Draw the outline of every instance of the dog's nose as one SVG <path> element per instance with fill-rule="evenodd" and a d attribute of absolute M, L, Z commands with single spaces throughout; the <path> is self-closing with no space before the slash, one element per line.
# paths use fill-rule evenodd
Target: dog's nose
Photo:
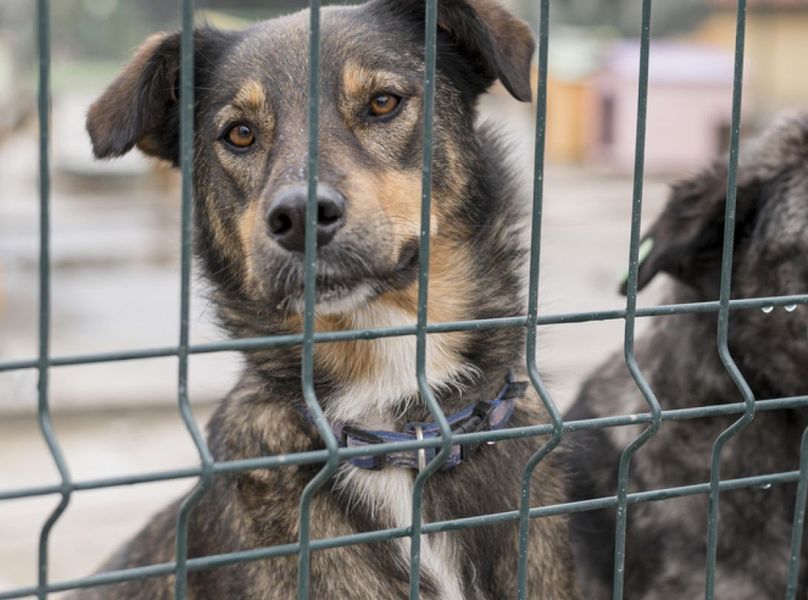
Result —
<path fill-rule="evenodd" d="M 283 191 L 276 196 L 271 203 L 267 215 L 270 236 L 287 250 L 305 252 L 305 222 L 307 199 L 307 186 L 297 186 Z M 329 243 L 344 224 L 345 200 L 343 196 L 331 187 L 320 185 L 317 189 L 317 246 L 323 246 Z"/>

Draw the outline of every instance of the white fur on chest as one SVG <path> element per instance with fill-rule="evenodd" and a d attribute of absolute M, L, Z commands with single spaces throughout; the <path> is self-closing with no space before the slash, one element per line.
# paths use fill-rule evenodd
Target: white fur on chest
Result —
<path fill-rule="evenodd" d="M 360 469 L 349 464 L 343 464 L 340 470 L 337 487 L 338 491 L 349 498 L 349 505 L 362 504 L 368 509 L 374 521 L 381 527 L 389 526 L 401 528 L 410 527 L 412 516 L 412 496 L 415 472 L 406 469 L 389 467 L 379 471 L 372 471 Z M 441 600 L 463 600 L 462 587 L 460 583 L 460 573 L 456 548 L 446 532 L 421 536 L 421 571 L 430 574 L 437 585 Z M 406 537 L 398 540 L 401 562 L 408 570 L 410 562 L 410 538 Z"/>
<path fill-rule="evenodd" d="M 419 392 L 416 367 L 416 339 L 414 335 L 408 335 L 360 341 L 370 345 L 375 362 L 368 378 L 345 385 L 329 402 L 327 410 L 329 418 L 333 420 L 358 424 L 390 420 L 407 409 L 407 405 L 402 405 L 402 398 L 413 397 Z M 429 385 L 434 388 L 451 386 L 463 376 L 473 371 L 473 367 L 463 362 L 453 348 L 449 338 L 445 335 L 430 335 L 427 340 L 426 375 Z M 356 309 L 352 315 L 353 327 L 357 329 L 412 326 L 415 322 L 415 315 L 386 304 L 374 303 Z"/>
<path fill-rule="evenodd" d="M 396 416 L 404 412 L 408 406 L 402 404 L 402 399 L 416 397 L 419 391 L 416 368 L 416 337 L 410 335 L 362 341 L 363 344 L 372 344 L 375 364 L 368 378 L 345 386 L 327 404 L 327 414 L 331 420 L 351 423 L 367 429 L 394 429 Z M 412 497 L 415 472 L 408 469 L 389 467 L 379 471 L 364 470 L 344 463 L 340 469 L 337 486 L 338 491 L 349 499 L 349 505 L 363 505 L 379 527 L 410 527 L 412 515 Z M 441 600 L 463 600 L 456 546 L 445 532 L 421 537 L 421 569 L 430 574 L 438 586 Z M 426 373 L 428 383 L 434 389 L 454 385 L 462 376 L 470 374 L 473 368 L 461 360 L 447 336 L 430 335 L 427 342 Z M 415 315 L 389 305 L 374 302 L 352 312 L 353 328 L 379 328 L 409 326 L 415 324 Z M 399 542 L 401 563 L 409 568 L 410 538 L 401 538 Z"/>

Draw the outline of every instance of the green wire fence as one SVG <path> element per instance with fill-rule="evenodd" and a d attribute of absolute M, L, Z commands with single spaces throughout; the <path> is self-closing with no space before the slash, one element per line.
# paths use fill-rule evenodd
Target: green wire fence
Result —
<path fill-rule="evenodd" d="M 299 560 L 298 598 L 309 598 L 309 566 L 311 551 L 409 537 L 411 541 L 410 599 L 419 597 L 421 535 L 513 521 L 519 523 L 518 598 L 527 598 L 527 534 L 532 518 L 614 507 L 617 513 L 614 555 L 613 598 L 623 598 L 627 511 L 634 504 L 700 494 L 709 496 L 709 508 L 705 598 L 713 599 L 720 491 L 798 482 L 787 593 L 789 600 L 795 598 L 808 484 L 808 430 L 802 440 L 799 470 L 730 480 L 720 479 L 721 448 L 753 419 L 755 412 L 808 406 L 808 396 L 756 400 L 732 358 L 727 343 L 730 311 L 808 303 L 808 294 L 736 300 L 730 299 L 742 89 L 746 0 L 738 0 L 728 184 L 719 301 L 637 308 L 637 292 L 652 1 L 643 0 L 627 303 L 625 309 L 538 315 L 546 111 L 550 0 L 540 0 L 539 43 L 539 72 L 528 310 L 524 316 L 435 324 L 428 323 L 427 304 L 432 161 L 432 126 L 435 88 L 437 0 L 426 0 L 422 197 L 418 313 L 416 326 L 315 333 L 314 328 L 318 145 L 319 49 L 320 1 L 310 0 L 310 42 L 308 195 L 305 249 L 305 300 L 303 333 L 198 344 L 189 343 L 189 302 L 191 259 L 193 139 L 193 0 L 181 0 L 182 14 L 180 99 L 181 107 L 182 234 L 181 239 L 181 305 L 179 341 L 176 346 L 68 356 L 49 356 L 50 306 L 50 208 L 49 153 L 50 47 L 49 0 L 37 0 L 38 13 L 40 165 L 39 357 L 31 359 L 1 362 L 0 372 L 38 369 L 38 421 L 61 480 L 58 484 L 0 491 L 0 501 L 55 495 L 61 499 L 39 532 L 38 585 L 0 591 L 0 600 L 29 597 L 47 598 L 50 593 L 174 574 L 176 599 L 186 598 L 188 572 L 297 553 Z M 169 357 L 178 357 L 178 408 L 201 459 L 198 467 L 86 480 L 73 480 L 52 427 L 48 393 L 49 369 L 72 365 Z M 188 398 L 188 360 L 192 354 L 302 345 L 302 395 L 326 446 L 323 450 L 225 462 L 214 461 L 190 409 Z M 314 344 L 339 341 L 415 335 L 419 390 L 442 434 L 437 438 L 340 449 L 315 396 L 313 381 Z M 75 580 L 51 581 L 48 576 L 49 534 L 75 492 L 185 478 L 197 478 L 196 487 L 182 504 L 177 523 L 175 562 L 101 573 Z M 525 326 L 527 333 L 526 370 L 552 422 L 496 431 L 453 434 L 425 378 L 426 338 L 431 332 L 474 331 Z M 323 464 L 321 469 L 304 490 L 300 502 L 300 537 L 296 543 L 195 558 L 187 557 L 188 514 L 216 475 L 303 464 Z M 629 371 L 649 406 L 646 413 L 564 422 L 537 370 L 537 328 L 545 325 L 622 319 L 625 323 L 624 354 Z M 717 343 L 721 360 L 738 388 L 743 402 L 664 411 L 638 366 L 633 352 L 636 318 L 703 312 L 718 313 Z M 319 539 L 310 539 L 309 508 L 312 495 L 328 481 L 340 462 L 351 458 L 428 447 L 441 448 L 432 461 L 418 474 L 413 491 L 412 526 Z M 422 523 L 422 490 L 427 479 L 442 465 L 452 445 L 541 436 L 548 438 L 524 467 L 519 510 L 430 523 Z M 565 432 L 646 424 L 646 428 L 620 455 L 616 495 L 543 507 L 530 507 L 530 478 L 537 464 L 559 444 Z M 631 458 L 665 421 L 697 419 L 720 415 L 740 415 L 737 421 L 718 436 L 713 447 L 711 479 L 708 483 L 632 493 L 627 490 Z"/>

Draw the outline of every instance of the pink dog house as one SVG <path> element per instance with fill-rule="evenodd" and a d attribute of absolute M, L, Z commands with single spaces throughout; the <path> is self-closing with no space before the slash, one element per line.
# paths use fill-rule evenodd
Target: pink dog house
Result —
<path fill-rule="evenodd" d="M 650 50 L 646 154 L 646 171 L 654 173 L 677 173 L 697 169 L 726 150 L 728 145 L 733 71 L 733 57 L 724 50 L 680 42 L 653 42 Z M 624 174 L 633 172 L 639 64 L 639 44 L 635 42 L 619 42 L 608 52 L 601 71 L 594 78 L 594 126 L 591 131 L 589 159 Z"/>

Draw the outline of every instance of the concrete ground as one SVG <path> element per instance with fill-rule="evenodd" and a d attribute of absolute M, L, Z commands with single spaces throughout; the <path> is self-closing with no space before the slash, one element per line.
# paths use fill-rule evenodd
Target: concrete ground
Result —
<path fill-rule="evenodd" d="M 177 344 L 179 307 L 176 189 L 138 163 L 109 168 L 115 173 L 88 176 L 80 162 L 61 160 L 56 140 L 53 210 L 53 354 L 58 355 Z M 197 454 L 176 412 L 176 361 L 172 358 L 54 369 L 50 385 L 55 427 L 74 480 L 156 471 L 196 464 Z M 581 168 L 549 166 L 546 172 L 541 301 L 543 314 L 614 308 L 625 303 L 615 291 L 627 263 L 629 221 L 632 185 L 631 180 Z M 36 238 L 35 145 L 31 131 L 0 147 L 0 355 L 0 360 L 33 357 L 36 351 Z M 151 513 L 189 488 L 193 482 L 187 480 L 77 493 L 52 533 L 50 548 L 50 578 L 57 580 L 89 574 L 110 551 L 138 529 Z M 0 491 L 57 482 L 56 473 L 35 423 L 36 373 L 27 371 L 0 374 Z M 583 377 L 622 343 L 623 321 L 542 327 L 539 364 L 560 407 L 568 406 Z M 38 530 L 56 503 L 55 496 L 0 502 L 0 590 L 35 583 Z M 200 424 L 209 417 L 212 403 L 226 391 L 239 367 L 237 357 L 226 355 L 191 357 L 191 398 Z M 486 112 L 512 132 L 518 169 L 527 179 L 532 169 L 531 112 L 489 99 Z M 197 288 L 192 304 L 192 340 L 199 342 L 222 337 L 212 324 L 202 288 Z M 645 222 L 661 209 L 665 194 L 663 182 L 646 182 Z M 641 304 L 653 304 L 658 296 L 658 284 L 640 296 Z M 69 122 L 82 101 L 61 109 Z M 62 156 L 72 156 L 87 149 L 67 149 Z"/>

